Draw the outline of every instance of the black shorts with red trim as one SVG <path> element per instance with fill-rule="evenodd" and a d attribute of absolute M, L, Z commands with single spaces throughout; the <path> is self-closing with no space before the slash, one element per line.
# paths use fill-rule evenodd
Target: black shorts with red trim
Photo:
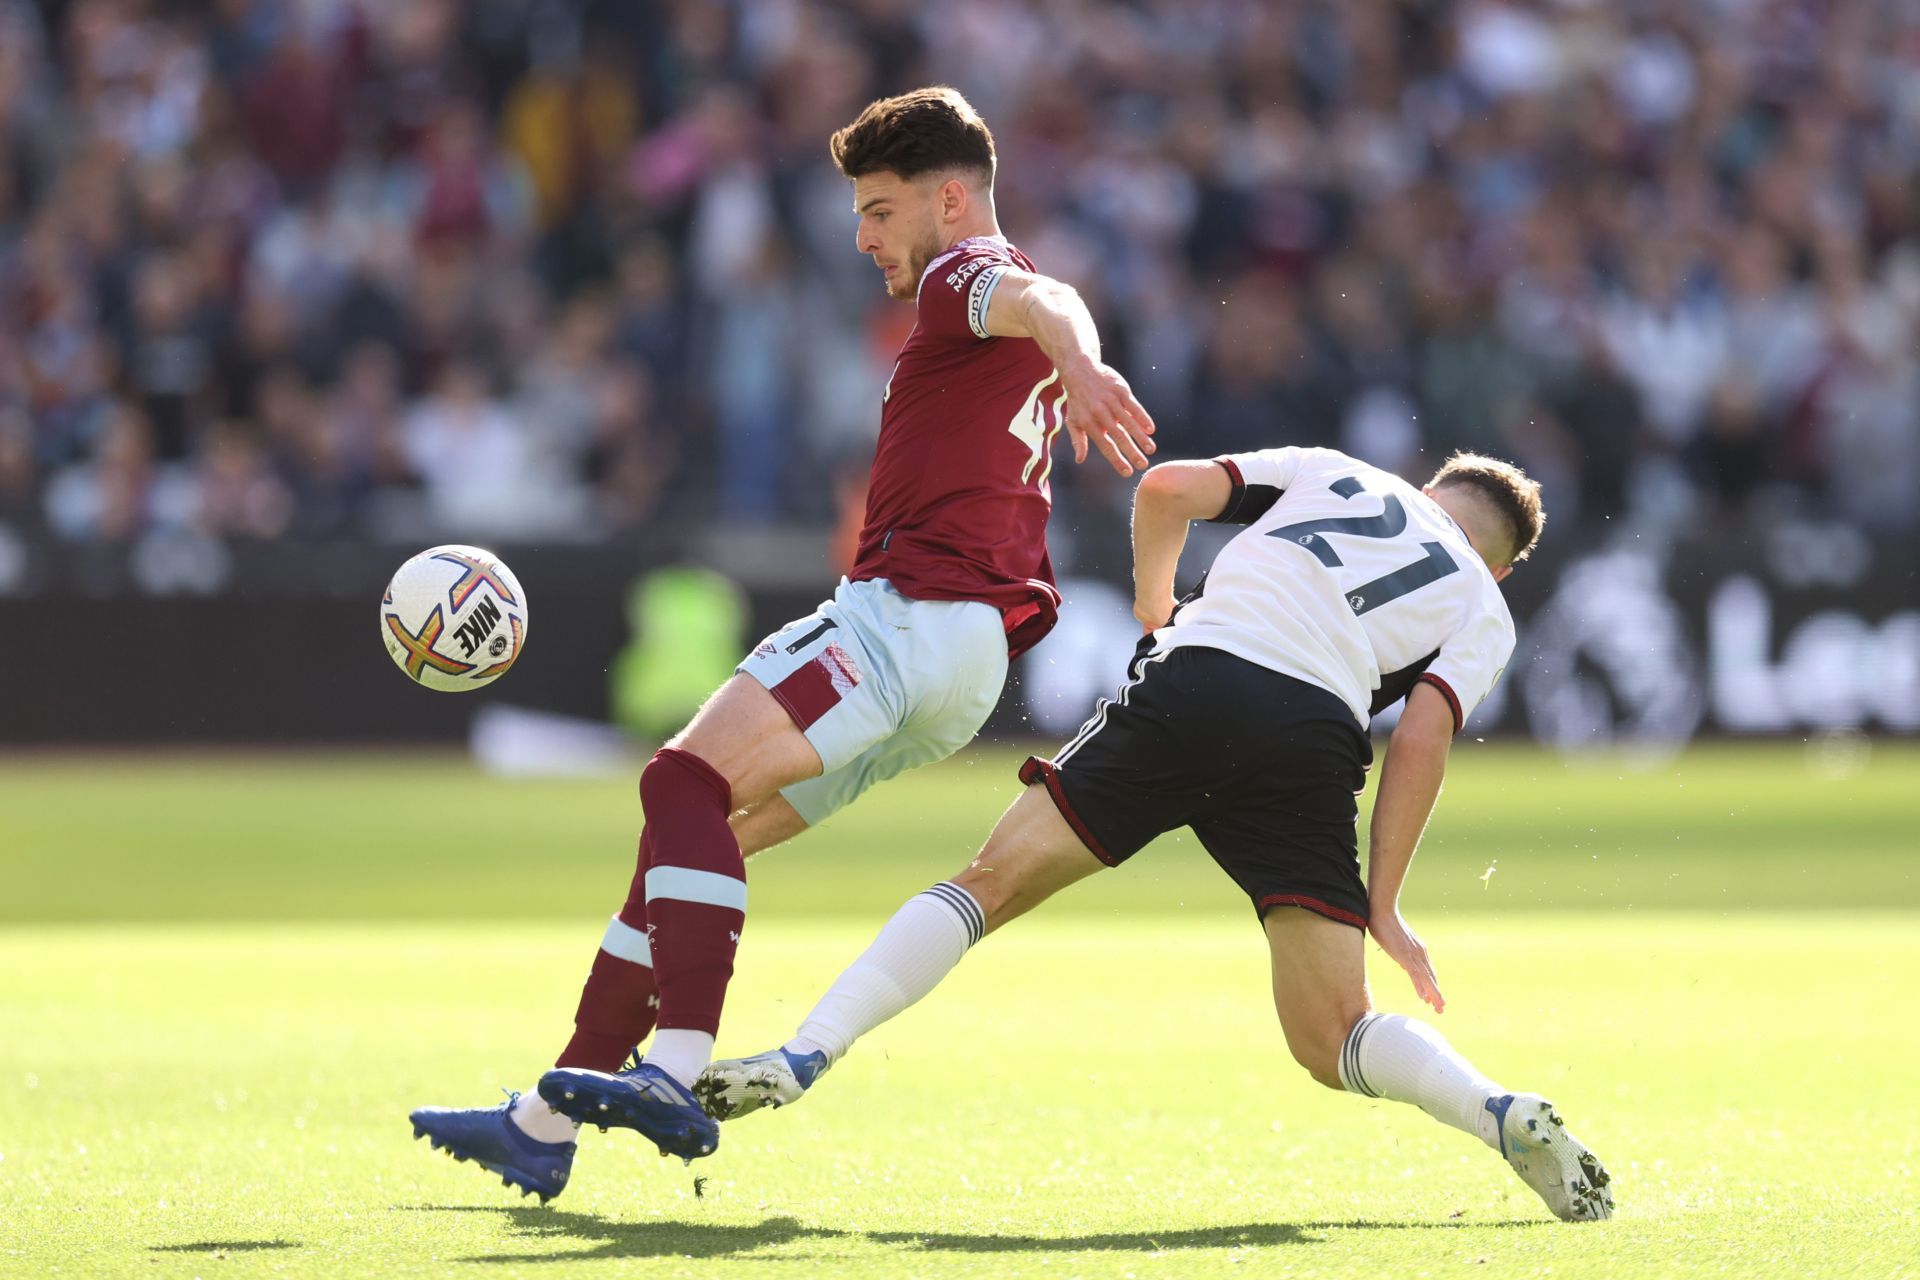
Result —
<path fill-rule="evenodd" d="M 1358 863 L 1356 798 L 1372 760 L 1372 745 L 1343 700 L 1323 688 L 1277 673 L 1220 650 L 1186 645 L 1136 659 L 1129 681 L 1051 761 L 1031 757 L 1020 769 L 1023 782 L 1045 784 L 1055 805 L 1096 857 L 1115 867 L 1165 832 L 1188 826 L 1219 865 L 1249 895 L 1260 917 L 1277 905 L 1299 906 L 1358 928 L 1367 925 L 1367 898 Z"/>

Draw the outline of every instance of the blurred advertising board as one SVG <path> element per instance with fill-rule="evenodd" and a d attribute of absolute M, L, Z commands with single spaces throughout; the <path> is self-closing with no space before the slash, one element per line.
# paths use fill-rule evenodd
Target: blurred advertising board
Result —
<path fill-rule="evenodd" d="M 191 557 L 94 549 L 40 574 L 33 588 L 0 595 L 0 743 L 98 745 L 177 742 L 313 744 L 460 740 L 486 701 L 596 721 L 608 718 L 610 667 L 630 636 L 626 589 L 645 569 L 678 560 L 715 564 L 744 583 L 747 609 L 741 646 L 812 608 L 831 586 L 822 572 L 742 572 L 697 548 L 501 547 L 533 600 L 527 655 L 506 682 L 473 697 L 428 694 L 395 673 L 376 638 L 376 600 L 398 553 L 360 546 L 308 550 L 270 545 L 247 550 L 213 572 Z M 1468 722 L 1473 735 L 1526 735 L 1559 749 L 1669 749 L 1700 735 L 1911 734 L 1920 729 L 1920 541 L 1872 538 L 1846 526 L 1788 524 L 1760 533 L 1681 541 L 1656 552 L 1631 541 L 1525 566 L 1507 584 L 1520 638 L 1507 674 Z M 1058 631 L 1021 662 L 988 732 L 1002 738 L 1051 739 L 1068 735 L 1122 678 L 1138 637 L 1125 585 L 1093 576 L 1063 579 L 1068 604 Z"/>

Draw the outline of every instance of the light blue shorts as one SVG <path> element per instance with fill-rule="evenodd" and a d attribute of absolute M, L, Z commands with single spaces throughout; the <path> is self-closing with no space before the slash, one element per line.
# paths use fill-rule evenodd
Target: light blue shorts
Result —
<path fill-rule="evenodd" d="M 737 668 L 766 687 L 783 704 L 822 758 L 823 774 L 785 788 L 781 793 L 810 825 L 819 823 L 880 781 L 953 754 L 972 740 L 1000 698 L 1009 662 L 1001 612 L 979 601 L 912 601 L 883 580 L 843 581 L 829 602 L 765 639 Z"/>

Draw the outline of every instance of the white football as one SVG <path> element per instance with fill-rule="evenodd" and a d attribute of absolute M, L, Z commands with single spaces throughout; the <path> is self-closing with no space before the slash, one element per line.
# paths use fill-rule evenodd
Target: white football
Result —
<path fill-rule="evenodd" d="M 437 691 L 458 692 L 481 688 L 503 675 L 517 659 L 526 640 L 528 599 L 516 578 L 498 558 L 486 550 L 467 545 L 452 544 L 433 547 L 410 558 L 396 572 L 382 600 L 380 622 L 383 641 L 395 664 L 418 684 Z"/>

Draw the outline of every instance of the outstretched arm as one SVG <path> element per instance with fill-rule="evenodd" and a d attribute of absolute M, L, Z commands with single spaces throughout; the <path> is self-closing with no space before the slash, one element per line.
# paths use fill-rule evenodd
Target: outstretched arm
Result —
<path fill-rule="evenodd" d="M 1398 895 L 1440 791 L 1455 724 L 1452 708 L 1443 694 L 1429 683 L 1419 682 L 1408 695 L 1404 712 L 1391 738 L 1372 815 L 1368 864 L 1369 930 L 1383 950 L 1407 972 L 1419 996 L 1439 1013 L 1445 1004 L 1424 944 L 1409 928 L 1399 912 Z"/>
<path fill-rule="evenodd" d="M 1154 453 L 1154 424 L 1121 375 L 1101 361 L 1100 335 L 1084 302 L 1072 287 L 1048 277 L 1009 268 L 1000 274 L 987 305 L 984 327 L 992 336 L 1031 337 L 1057 369 L 1067 394 L 1066 425 L 1072 439 L 1076 463 L 1087 460 L 1090 439 L 1119 474 L 1126 476 L 1148 467 L 1146 455 Z"/>
<path fill-rule="evenodd" d="M 1133 613 L 1149 632 L 1165 625 L 1175 606 L 1174 578 L 1191 521 L 1220 517 L 1232 495 L 1232 481 L 1226 469 L 1214 461 L 1177 461 L 1160 464 L 1147 473 L 1136 488 L 1133 522 L 1136 597 Z"/>

